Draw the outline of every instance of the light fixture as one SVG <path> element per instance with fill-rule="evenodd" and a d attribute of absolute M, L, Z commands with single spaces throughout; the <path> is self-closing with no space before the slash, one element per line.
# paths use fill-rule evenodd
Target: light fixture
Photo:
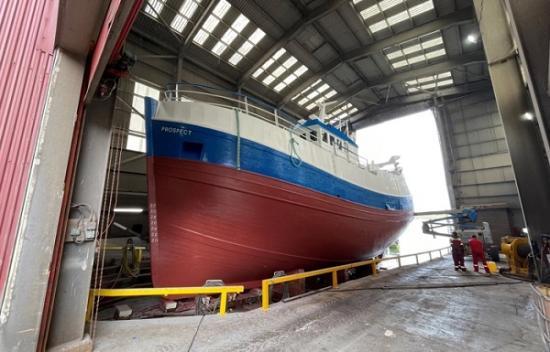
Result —
<path fill-rule="evenodd" d="M 530 121 L 534 119 L 534 117 L 533 113 L 528 111 L 529 112 L 526 112 L 521 115 L 521 119 L 523 120 Z"/>
<path fill-rule="evenodd" d="M 528 234 L 528 229 L 529 228 L 525 227 L 522 229 L 522 233 L 527 234 Z"/>
<path fill-rule="evenodd" d="M 117 213 L 141 213 L 145 210 L 142 208 L 133 208 L 127 207 L 129 208 L 124 208 L 120 207 L 122 208 L 114 208 L 114 212 Z"/>
<path fill-rule="evenodd" d="M 469 34 L 466 39 L 468 42 L 474 44 L 478 42 L 478 36 L 474 34 Z"/>

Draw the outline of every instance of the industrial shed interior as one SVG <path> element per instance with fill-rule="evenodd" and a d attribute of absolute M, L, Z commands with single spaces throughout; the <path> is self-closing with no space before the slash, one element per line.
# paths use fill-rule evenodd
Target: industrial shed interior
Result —
<path fill-rule="evenodd" d="M 405 0 L 36 0 L 0 2 L 0 351 L 364 351 L 447 351 L 452 350 L 550 351 L 550 145 L 547 137 L 550 120 L 550 3 L 545 0 Z M 387 160 L 373 160 L 357 132 L 402 118 L 414 119 L 423 114 L 436 123 L 435 146 L 443 162 L 419 171 L 420 163 L 393 156 Z M 417 206 L 429 191 L 432 197 L 449 199 L 449 208 Z M 411 149 L 389 128 L 377 150 L 401 143 L 403 150 Z M 424 191 L 415 190 L 408 168 L 424 174 Z M 433 167 L 440 167 L 445 190 L 435 191 Z M 420 128 L 411 128 L 408 135 L 421 136 Z"/>

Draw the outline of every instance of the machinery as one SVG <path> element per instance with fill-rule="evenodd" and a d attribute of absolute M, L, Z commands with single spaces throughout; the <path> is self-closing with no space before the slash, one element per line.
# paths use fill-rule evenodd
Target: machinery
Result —
<path fill-rule="evenodd" d="M 506 236 L 501 239 L 501 252 L 506 256 L 509 267 L 506 271 L 513 275 L 528 277 L 529 275 L 529 255 L 531 252 L 528 237 L 522 237 Z"/>
<path fill-rule="evenodd" d="M 468 239 L 473 235 L 483 234 L 480 239 L 484 242 L 486 251 L 491 261 L 499 262 L 499 255 L 498 246 L 494 245 L 493 242 L 490 226 L 488 222 L 476 223 L 478 217 L 476 209 L 472 208 L 459 209 L 418 213 L 414 214 L 418 216 L 433 215 L 446 215 L 439 218 L 431 219 L 424 221 L 422 227 L 423 233 L 428 234 L 448 237 L 452 237 L 452 231 L 457 232 L 460 237 L 465 244 L 466 255 L 469 253 Z"/>
<path fill-rule="evenodd" d="M 499 247 L 493 243 L 490 226 L 487 222 L 476 223 L 478 218 L 476 209 L 472 208 L 466 208 L 462 209 L 417 213 L 415 215 L 425 216 L 428 215 L 445 215 L 441 217 L 427 220 L 423 222 L 423 232 L 427 234 L 450 237 L 452 232 L 456 231 L 465 244 L 466 253 L 469 254 L 468 239 L 474 234 L 482 234 L 481 239 L 485 245 L 485 249 L 489 258 L 493 261 L 499 262 Z M 500 271 L 513 275 L 528 278 L 533 271 L 531 267 L 532 265 L 531 250 L 529 243 L 528 237 L 514 236 L 506 236 L 501 239 L 500 250 L 506 257 L 509 268 Z"/>

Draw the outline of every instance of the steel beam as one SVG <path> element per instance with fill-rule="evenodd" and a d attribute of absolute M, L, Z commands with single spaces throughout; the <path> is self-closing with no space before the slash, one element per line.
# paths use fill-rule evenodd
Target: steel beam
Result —
<path fill-rule="evenodd" d="M 205 7 L 198 19 L 193 25 L 187 36 L 184 40 L 178 51 L 177 67 L 176 74 L 176 81 L 178 82 L 182 80 L 184 61 L 186 55 L 186 51 L 192 43 L 192 40 L 203 25 L 206 20 L 211 12 L 216 2 L 217 1 L 211 0 L 206 0 L 203 4 Z"/>
<path fill-rule="evenodd" d="M 357 130 L 380 123 L 400 117 L 409 115 L 430 109 L 432 105 L 428 101 L 419 102 L 396 107 L 390 110 L 375 113 L 371 115 L 364 115 L 352 123 L 353 130 Z"/>
<path fill-rule="evenodd" d="M 90 52 L 90 43 L 96 41 L 99 28 L 97 22 L 101 23 L 110 4 L 110 1 L 98 0 L 99 1 L 79 0 L 62 0 L 60 5 L 58 26 L 57 30 L 56 45 L 80 57 L 85 57 Z"/>
<path fill-rule="evenodd" d="M 192 42 L 193 37 L 195 36 L 198 31 L 202 26 L 208 17 L 212 10 L 214 6 L 217 2 L 213 0 L 207 0 L 201 5 L 206 6 L 198 19 L 194 24 L 191 30 L 185 39 L 183 44 L 183 48 L 187 48 Z"/>
<path fill-rule="evenodd" d="M 489 71 L 499 112 L 501 116 L 514 172 L 524 219 L 528 229 L 530 241 L 532 247 L 540 246 L 541 234 L 550 234 L 550 183 L 550 169 L 542 141 L 541 132 L 536 121 L 524 120 L 520 117 L 527 111 L 532 111 L 533 102 L 530 98 L 524 86 L 522 72 L 516 52 L 516 45 L 510 32 L 508 18 L 513 18 L 513 14 L 506 11 L 504 2 L 498 1 L 492 1 L 474 0 L 474 3 L 486 54 L 489 65 Z M 537 269 L 544 282 L 550 282 L 549 277 L 542 277 L 543 270 L 540 266 L 540 261 L 536 260 Z M 535 7 L 530 11 L 536 11 Z"/>
<path fill-rule="evenodd" d="M 445 88 L 443 88 L 433 92 L 426 92 L 389 99 L 389 104 L 408 104 L 431 99 L 435 97 L 439 98 L 455 96 L 462 96 L 481 91 L 490 91 L 492 87 L 488 76 L 487 79 Z"/>
<path fill-rule="evenodd" d="M 361 48 L 352 51 L 344 55 L 342 60 L 335 60 L 324 68 L 290 91 L 282 99 L 278 105 L 283 105 L 309 85 L 318 79 L 330 73 L 344 63 L 354 61 L 379 52 L 385 48 L 422 36 L 444 28 L 462 23 L 468 22 L 473 20 L 473 12 L 471 7 L 468 7 L 437 19 L 407 31 L 402 32 L 390 37 L 383 39 Z"/>
<path fill-rule="evenodd" d="M 433 94 L 425 93 L 416 94 L 397 97 L 391 99 L 385 104 L 375 108 L 362 110 L 351 117 L 351 123 L 354 129 L 364 128 L 402 116 L 413 114 L 433 107 L 440 102 L 441 98 L 461 99 L 468 95 L 491 90 L 491 83 L 487 80 L 474 82 L 439 90 Z M 431 102 L 436 97 L 437 101 Z M 443 102 L 448 104 L 449 100 Z"/>
<path fill-rule="evenodd" d="M 352 120 L 352 124 L 358 123 L 365 119 L 375 116 L 380 113 L 385 114 L 394 109 L 398 109 L 404 106 L 432 100 L 434 97 L 438 99 L 449 97 L 460 97 L 477 92 L 488 91 L 492 89 L 491 83 L 488 79 L 441 89 L 431 92 L 425 92 L 414 94 L 400 96 L 389 99 L 385 104 L 378 106 L 373 109 L 367 109 L 360 111 L 353 116 Z M 382 121 L 380 119 L 376 119 L 377 123 Z"/>
<path fill-rule="evenodd" d="M 444 61 L 434 64 L 425 66 L 412 70 L 395 73 L 394 74 L 372 82 L 368 84 L 368 86 L 361 83 L 355 85 L 346 91 L 336 96 L 333 100 L 344 102 L 362 92 L 363 90 L 381 86 L 386 86 L 391 84 L 414 79 L 420 77 L 443 72 L 451 70 L 456 67 L 485 61 L 485 57 L 482 51 L 477 51 L 457 57 L 450 58 Z"/>
<path fill-rule="evenodd" d="M 103 46 L 100 51 L 98 46 L 93 54 L 91 61 L 95 69 L 95 70 L 89 74 L 91 75 L 87 92 L 85 98 L 87 104 L 92 100 L 105 70 L 109 62 L 113 50 L 119 39 L 119 35 L 123 32 L 124 26 L 126 26 L 129 17 L 133 8 L 133 2 L 124 2 L 117 8 L 113 8 L 117 12 L 108 13 L 109 17 L 105 19 L 111 22 L 105 23 L 100 34 L 100 38 L 104 39 Z"/>
<path fill-rule="evenodd" d="M 284 33 L 282 37 L 268 50 L 242 75 L 238 81 L 238 87 L 242 87 L 252 74 L 256 70 L 269 58 L 276 52 L 292 40 L 308 25 L 334 11 L 343 4 L 346 0 L 330 0 L 325 4 L 320 6 L 294 24 L 288 31 Z"/>
<path fill-rule="evenodd" d="M 337 52 L 339 61 L 344 61 L 344 57 L 345 53 L 344 54 L 336 42 L 336 41 L 331 38 L 329 33 L 318 23 L 313 23 L 313 27 L 322 35 L 326 42 L 330 44 L 331 47 Z M 355 64 L 350 63 L 350 68 L 363 82 L 367 83 L 367 79 L 361 70 L 357 68 Z"/>

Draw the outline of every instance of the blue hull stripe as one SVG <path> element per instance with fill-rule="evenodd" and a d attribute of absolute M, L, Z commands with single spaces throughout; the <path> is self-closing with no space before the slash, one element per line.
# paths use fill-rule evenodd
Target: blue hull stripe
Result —
<path fill-rule="evenodd" d="M 383 194 L 363 188 L 336 177 L 322 170 L 304 162 L 297 166 L 291 160 L 290 156 L 261 144 L 241 138 L 240 155 L 240 169 L 281 180 L 356 203 L 381 209 L 412 211 L 412 202 L 410 197 L 402 197 Z M 220 131 L 198 126 L 151 119 L 152 114 L 156 109 L 156 100 L 151 105 L 146 98 L 147 132 L 147 156 L 168 157 L 178 159 L 197 160 L 234 168 L 237 167 L 237 137 Z"/>

